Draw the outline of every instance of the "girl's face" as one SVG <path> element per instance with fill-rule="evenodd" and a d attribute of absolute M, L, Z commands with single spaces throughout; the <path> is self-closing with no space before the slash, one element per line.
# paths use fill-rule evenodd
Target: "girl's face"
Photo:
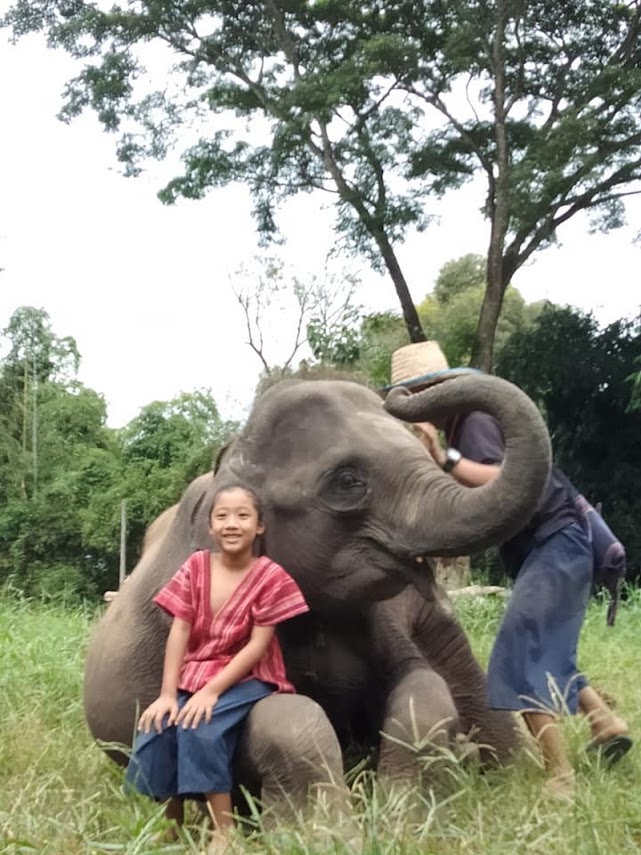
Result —
<path fill-rule="evenodd" d="M 252 495 L 241 488 L 231 488 L 220 493 L 211 512 L 210 523 L 210 532 L 215 543 L 222 552 L 234 556 L 245 553 L 250 554 L 256 537 L 264 532 L 264 525 L 259 521 L 258 514 Z"/>

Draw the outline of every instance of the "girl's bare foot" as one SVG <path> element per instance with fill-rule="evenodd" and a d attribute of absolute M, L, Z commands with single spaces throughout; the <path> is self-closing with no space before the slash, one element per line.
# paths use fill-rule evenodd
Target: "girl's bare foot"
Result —
<path fill-rule="evenodd" d="M 180 840 L 180 829 L 184 822 L 184 799 L 172 796 L 165 804 L 165 817 L 171 824 L 167 827 L 153 835 L 152 842 L 156 844 L 172 843 Z"/>
<path fill-rule="evenodd" d="M 154 834 L 151 839 L 151 842 L 156 845 L 168 844 L 176 842 L 180 839 L 180 826 L 174 824 Z"/>
<path fill-rule="evenodd" d="M 211 836 L 207 851 L 207 855 L 223 855 L 223 853 L 231 853 L 231 848 L 230 841 L 228 835 L 224 834 L 219 831 L 214 831 Z"/>

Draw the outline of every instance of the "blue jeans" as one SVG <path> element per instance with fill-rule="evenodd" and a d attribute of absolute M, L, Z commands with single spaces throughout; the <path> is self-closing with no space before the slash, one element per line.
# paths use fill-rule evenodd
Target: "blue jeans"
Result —
<path fill-rule="evenodd" d="M 198 797 L 210 793 L 229 793 L 232 788 L 232 761 L 242 724 L 256 702 L 274 692 L 274 687 L 254 678 L 237 684 L 221 695 L 208 725 L 203 719 L 195 729 L 166 724 L 167 716 L 160 734 L 152 729 L 148 734 L 138 732 L 126 774 L 126 788 L 132 787 L 144 794 L 162 800 L 173 796 Z M 177 704 L 182 708 L 192 693 L 180 691 Z"/>
<path fill-rule="evenodd" d="M 577 713 L 578 693 L 588 682 L 578 671 L 576 664 L 578 639 L 585 616 L 593 580 L 593 556 L 587 533 L 578 523 L 573 523 L 553 534 L 529 553 L 518 573 L 490 658 L 488 669 L 488 689 L 490 708 L 519 711 L 558 712 Z"/>

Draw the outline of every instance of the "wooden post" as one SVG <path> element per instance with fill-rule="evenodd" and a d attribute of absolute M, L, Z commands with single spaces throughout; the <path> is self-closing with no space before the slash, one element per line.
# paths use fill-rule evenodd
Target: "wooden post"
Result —
<path fill-rule="evenodd" d="M 119 578 L 119 587 L 121 587 L 124 581 L 126 574 L 126 499 L 122 499 L 121 504 L 120 542 L 120 555 Z"/>

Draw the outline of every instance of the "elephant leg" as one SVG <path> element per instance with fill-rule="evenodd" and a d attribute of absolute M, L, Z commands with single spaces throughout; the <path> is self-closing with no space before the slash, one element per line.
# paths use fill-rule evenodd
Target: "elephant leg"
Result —
<path fill-rule="evenodd" d="M 459 714 L 460 730 L 478 745 L 482 764 L 492 765 L 508 763 L 523 745 L 517 721 L 511 712 L 490 709 L 487 694 L 487 683 L 485 674 L 474 656 L 468 640 L 449 603 L 445 602 L 438 604 L 420 604 L 419 616 L 413 628 L 413 640 L 430 664 L 446 681 Z"/>
<path fill-rule="evenodd" d="M 237 779 L 259 796 L 266 821 L 281 820 L 292 817 L 296 811 L 305 810 L 321 800 L 331 812 L 340 812 L 346 805 L 347 790 L 343 777 L 342 754 L 335 731 L 321 707 L 314 701 L 304 695 L 274 694 L 256 703 L 248 716 L 237 752 Z"/>
<path fill-rule="evenodd" d="M 388 696 L 382 728 L 378 768 L 379 774 L 391 781 L 414 781 L 421 772 L 420 758 L 434 752 L 434 748 L 452 743 L 458 728 L 458 716 L 455 704 L 445 680 L 431 668 L 417 667 L 399 679 Z"/>

